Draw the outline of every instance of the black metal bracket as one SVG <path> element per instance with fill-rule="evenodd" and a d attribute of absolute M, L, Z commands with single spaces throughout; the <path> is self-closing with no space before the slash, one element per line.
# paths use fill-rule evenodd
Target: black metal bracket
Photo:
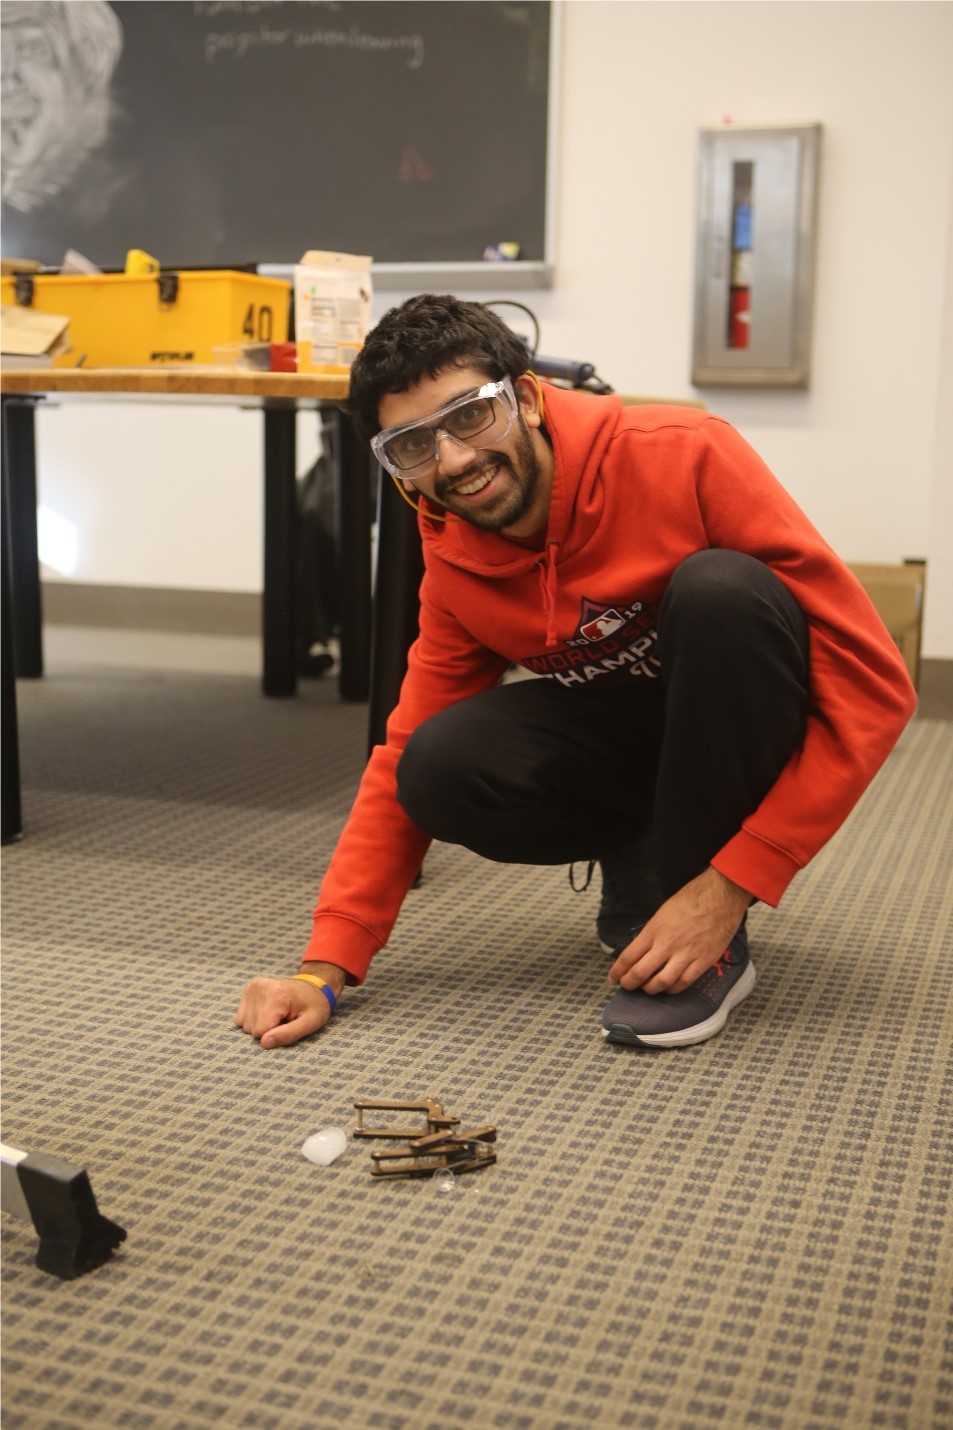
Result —
<path fill-rule="evenodd" d="M 41 1270 L 65 1280 L 73 1279 L 104 1264 L 128 1234 L 123 1228 L 100 1214 L 87 1172 L 44 1152 L 17 1156 L 14 1170 L 27 1210 L 39 1237 L 36 1264 Z M 4 1195 L 5 1208 L 16 1212 L 21 1209 L 15 1196 L 9 1199 Z M 12 1169 L 4 1166 L 5 1175 Z"/>
<path fill-rule="evenodd" d="M 175 303 L 177 298 L 179 285 L 179 275 L 174 272 L 160 272 L 157 278 L 160 304 L 171 305 Z"/>

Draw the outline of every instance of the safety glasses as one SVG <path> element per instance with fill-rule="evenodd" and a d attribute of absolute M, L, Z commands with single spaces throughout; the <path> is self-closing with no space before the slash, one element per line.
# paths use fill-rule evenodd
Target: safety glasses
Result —
<path fill-rule="evenodd" d="M 490 445 L 505 438 L 517 416 L 518 404 L 511 380 L 507 377 L 499 381 L 487 383 L 458 397 L 435 412 L 416 422 L 384 429 L 371 440 L 371 448 L 378 462 L 394 476 L 400 476 L 437 460 L 439 437 L 448 437 L 464 445 L 478 448 Z"/>

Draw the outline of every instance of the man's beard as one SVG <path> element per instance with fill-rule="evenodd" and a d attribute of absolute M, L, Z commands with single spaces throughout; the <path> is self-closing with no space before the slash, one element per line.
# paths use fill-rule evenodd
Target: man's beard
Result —
<path fill-rule="evenodd" d="M 439 506 L 482 530 L 496 532 L 503 531 L 518 522 L 532 506 L 539 488 L 541 469 L 529 431 L 520 415 L 514 442 L 516 464 L 502 453 L 487 452 L 483 460 L 452 480 L 444 480 L 437 484 L 433 498 L 427 498 L 428 502 Z M 496 465 L 501 475 L 510 474 L 507 490 L 483 510 L 464 501 L 454 501 L 453 488 L 471 481 L 481 472 Z"/>

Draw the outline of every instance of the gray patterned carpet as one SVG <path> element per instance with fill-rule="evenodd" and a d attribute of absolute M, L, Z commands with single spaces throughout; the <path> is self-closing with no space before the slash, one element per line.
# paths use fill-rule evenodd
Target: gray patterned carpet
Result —
<path fill-rule="evenodd" d="M 953 943 L 953 723 L 916 721 L 852 819 L 776 911 L 751 917 L 758 987 L 716 1040 L 675 1053 L 608 1047 L 598 1032 L 607 966 L 593 935 L 597 892 L 574 896 L 562 871 L 498 867 L 438 846 L 388 948 L 321 1037 L 287 1051 L 264 1052 L 231 1023 L 240 988 L 251 974 L 292 968 L 307 937 L 312 898 L 362 765 L 366 712 L 339 704 L 330 685 L 310 685 L 296 702 L 265 702 L 253 678 L 73 667 L 19 688 L 28 838 L 4 851 L 4 1141 L 86 1166 L 102 1211 L 128 1228 L 128 1240 L 109 1265 L 68 1284 L 38 1272 L 30 1227 L 3 1217 L 4 1427 L 174 1429 L 189 1427 L 578 1430 L 588 1427 L 947 1430 L 953 1421 L 953 1168 L 950 959 Z M 323 1170 L 299 1156 L 302 1139 L 328 1123 L 353 1127 L 355 1098 L 436 1096 L 468 1122 L 497 1124 L 499 1162 L 442 1195 L 431 1182 L 372 1182 L 366 1142 Z"/>

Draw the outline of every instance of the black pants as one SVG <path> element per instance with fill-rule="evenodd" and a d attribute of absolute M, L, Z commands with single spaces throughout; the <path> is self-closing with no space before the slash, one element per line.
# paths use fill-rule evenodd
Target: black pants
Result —
<path fill-rule="evenodd" d="M 803 738 L 808 700 L 808 638 L 806 621 L 796 601 L 770 569 L 748 555 L 712 549 L 692 555 L 677 568 L 661 605 L 658 629 L 661 679 L 630 675 L 617 683 L 568 688 L 550 679 L 519 680 L 461 702 L 423 723 L 410 739 L 398 767 L 398 798 L 413 822 L 425 833 L 503 863 L 554 864 L 601 857 L 652 829 L 660 892 L 666 898 L 702 871 L 760 803 Z"/>

